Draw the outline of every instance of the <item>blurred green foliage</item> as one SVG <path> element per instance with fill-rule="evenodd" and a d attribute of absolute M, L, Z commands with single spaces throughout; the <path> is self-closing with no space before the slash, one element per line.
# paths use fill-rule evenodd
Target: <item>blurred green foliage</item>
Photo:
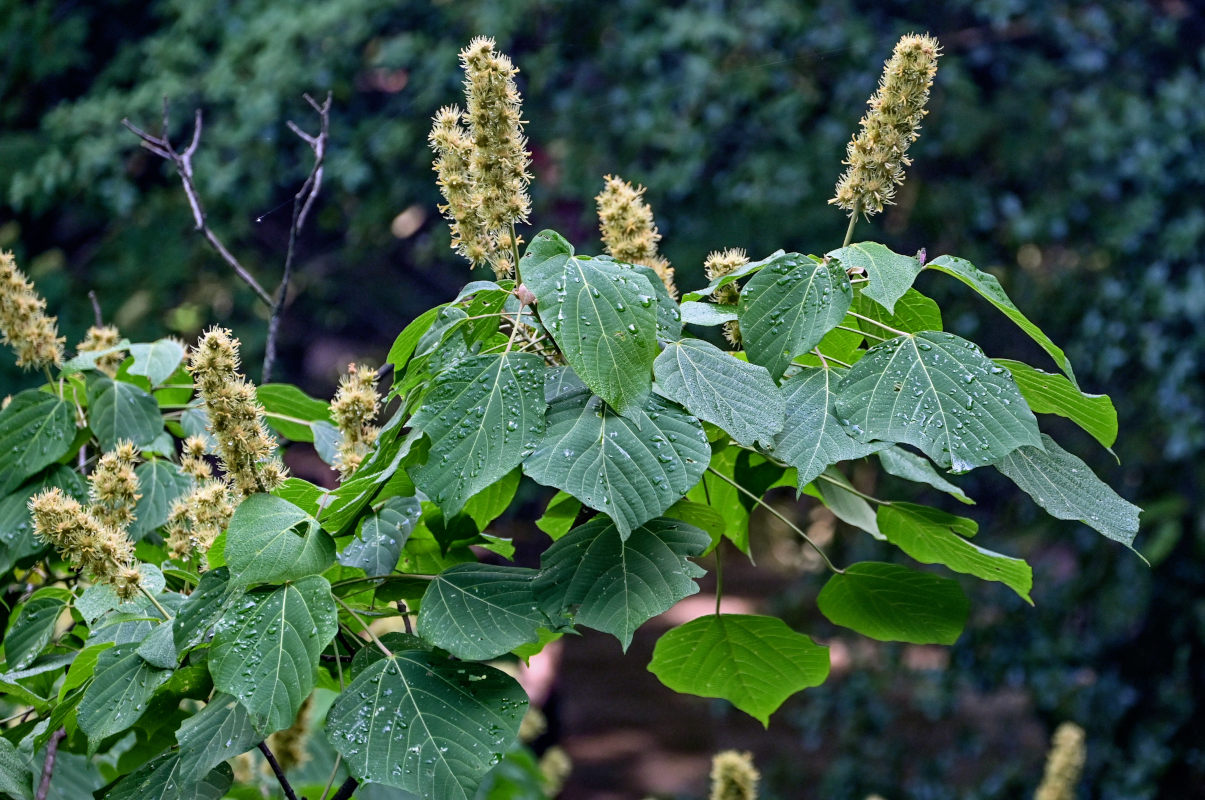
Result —
<path fill-rule="evenodd" d="M 896 36 L 927 29 L 946 46 L 930 114 L 897 206 L 859 231 L 901 251 L 956 252 L 999 273 L 1021 308 L 1038 310 L 1048 333 L 1066 348 L 1087 390 L 1113 393 L 1123 430 L 1142 431 L 1117 443 L 1120 469 L 1100 450 L 1092 466 L 1148 511 L 1139 543 L 1155 569 L 1067 525 L 1052 528 L 1028 512 L 984 502 L 979 509 L 1014 529 L 1002 549 L 1025 547 L 1041 572 L 1036 611 L 1016 608 L 988 589 L 980 606 L 1013 610 L 955 647 L 951 671 L 918 676 L 902 705 L 878 703 L 896 671 L 871 672 L 816 692 L 799 718 L 801 742 L 831 754 L 820 794 L 826 797 L 1012 797 L 1033 782 L 1032 766 L 994 749 L 973 729 L 909 771 L 899 767 L 915 754 L 893 719 L 911 712 L 930 720 L 954 713 L 967 691 L 1019 691 L 1050 729 L 1064 717 L 1084 723 L 1089 735 L 1088 795 L 1103 798 L 1178 796 L 1205 783 L 1205 732 L 1200 678 L 1205 651 L 1205 523 L 1188 501 L 1205 481 L 1205 209 L 1200 202 L 1205 176 L 1205 17 L 1185 0 L 957 0 L 947 3 L 766 0 L 596 3 L 544 0 L 430 2 L 239 0 L 90 1 L 0 0 L 0 247 L 15 247 L 74 344 L 93 317 L 84 293 L 95 289 L 105 315 L 136 340 L 170 330 L 189 338 L 210 321 L 234 326 L 255 365 L 264 312 L 197 235 L 175 177 L 119 124 L 124 117 L 157 132 L 164 96 L 171 99 L 173 136 L 186 137 L 194 107 L 206 114 L 196 176 L 213 225 L 264 284 L 274 286 L 283 258 L 290 199 L 310 167 L 308 150 L 284 125 L 314 126 L 300 93 L 335 95 L 327 178 L 315 221 L 302 238 L 296 292 L 282 334 L 284 376 L 325 392 L 333 384 L 338 356 L 381 356 L 395 332 L 420 309 L 447 299 L 465 277 L 440 220 L 425 136 L 434 109 L 458 97 L 456 52 L 474 33 L 490 34 L 520 67 L 536 175 L 533 219 L 586 246 L 595 239 L 592 200 L 608 172 L 645 184 L 681 286 L 699 285 L 707 250 L 742 245 L 756 258 L 778 248 L 824 250 L 839 243 L 846 220 L 827 204 L 844 148 Z M 982 306 L 967 303 L 948 328 L 993 344 L 992 354 L 1042 361 Z M 390 226 L 406 210 L 418 230 L 400 239 Z M 3 394 L 22 383 L 7 361 L 0 369 Z"/>

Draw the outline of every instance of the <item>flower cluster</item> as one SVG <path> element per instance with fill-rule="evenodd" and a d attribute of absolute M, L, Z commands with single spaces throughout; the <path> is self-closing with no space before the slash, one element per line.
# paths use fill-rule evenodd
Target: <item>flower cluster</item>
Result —
<path fill-rule="evenodd" d="M 38 295 L 24 274 L 17 268 L 14 255 L 10 252 L 0 252 L 0 343 L 11 345 L 16 353 L 18 367 L 33 368 L 57 366 L 62 362 L 65 338 L 59 337 L 56 318 L 45 314 L 46 300 Z"/>
<path fill-rule="evenodd" d="M 744 248 L 729 248 L 724 250 L 711 252 L 707 257 L 704 264 L 705 275 L 709 281 L 713 281 L 731 273 L 750 262 Z M 736 282 L 732 281 L 716 289 L 710 297 L 713 302 L 726 305 L 737 305 L 739 298 L 739 288 Z M 740 330 L 738 321 L 725 322 L 723 329 L 725 336 L 732 345 L 740 347 L 741 339 Z"/>
<path fill-rule="evenodd" d="M 648 266 L 658 275 L 672 297 L 677 298 L 678 294 L 674 279 L 674 271 L 668 260 L 657 253 L 657 245 L 661 237 L 655 224 L 652 209 L 643 199 L 645 186 L 634 187 L 628 182 L 618 177 L 607 175 L 602 193 L 595 198 L 603 243 L 607 253 L 622 262 Z"/>
<path fill-rule="evenodd" d="M 85 570 L 98 582 L 111 585 L 122 600 L 129 600 L 138 592 L 141 576 L 136 566 L 133 543 L 122 530 L 102 522 L 92 513 L 57 487 L 37 494 L 28 502 L 36 537 L 53 545 L 74 568 Z"/>
<path fill-rule="evenodd" d="M 138 460 L 138 451 L 130 441 L 119 441 L 113 451 L 102 454 L 89 478 L 89 512 L 102 524 L 118 530 L 124 530 L 135 521 L 135 508 L 138 500 L 142 495 L 138 492 L 139 484 L 134 468 Z"/>
<path fill-rule="evenodd" d="M 257 400 L 254 386 L 241 375 L 237 341 L 226 329 L 215 327 L 204 333 L 190 355 L 189 367 L 209 418 L 209 428 L 217 442 L 218 453 L 225 474 L 240 497 L 260 492 L 270 492 L 281 484 L 286 476 L 285 468 L 277 456 L 275 443 L 269 435 L 263 419 L 263 409 Z"/>
<path fill-rule="evenodd" d="M 1084 729 L 1075 723 L 1064 722 L 1056 729 L 1047 761 L 1043 779 L 1035 795 L 1035 800 L 1073 800 L 1077 796 L 1076 789 L 1084 765 L 1086 752 Z"/>
<path fill-rule="evenodd" d="M 908 148 L 918 136 L 940 53 L 939 43 L 930 36 L 910 34 L 900 39 L 886 65 L 877 91 L 868 102 L 870 110 L 861 120 L 861 129 L 848 145 L 845 163 L 848 167 L 837 183 L 835 197 L 829 201 L 854 215 L 879 213 L 893 201 L 896 188 L 904 182 L 904 170 L 911 162 L 907 155 Z"/>
<path fill-rule="evenodd" d="M 188 493 L 174 500 L 170 506 L 166 529 L 166 543 L 173 557 L 179 559 L 187 559 L 194 553 L 205 553 L 228 524 L 236 508 L 228 483 L 223 479 L 212 478 L 203 481 Z"/>
<path fill-rule="evenodd" d="M 760 776 L 753 764 L 751 753 L 728 750 L 716 754 L 712 760 L 710 800 L 757 800 L 757 784 Z"/>
<path fill-rule="evenodd" d="M 79 353 L 105 351 L 116 347 L 121 338 L 118 329 L 114 326 L 92 326 L 87 331 L 84 340 L 79 343 L 76 348 Z M 96 365 L 98 369 L 111 377 L 115 376 L 117 370 L 124 358 L 123 352 L 117 351 L 96 358 Z"/>
<path fill-rule="evenodd" d="M 377 371 L 366 367 L 349 364 L 347 374 L 341 377 L 336 394 L 330 405 L 331 414 L 342 435 L 336 458 L 336 467 L 340 473 L 341 479 L 345 479 L 355 472 L 378 436 L 379 429 L 372 424 L 376 418 L 380 404 L 377 388 Z"/>

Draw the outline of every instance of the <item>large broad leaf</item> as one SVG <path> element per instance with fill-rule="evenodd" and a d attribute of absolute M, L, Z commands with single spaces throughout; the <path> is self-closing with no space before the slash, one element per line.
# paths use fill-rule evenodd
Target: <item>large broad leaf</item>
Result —
<path fill-rule="evenodd" d="M 257 729 L 264 734 L 290 726 L 301 704 L 314 688 L 319 655 L 337 631 L 337 615 L 329 584 L 323 577 L 311 576 L 270 591 L 249 594 L 219 622 L 210 650 L 209 667 L 217 688 L 236 697 L 248 711 Z"/>
<path fill-rule="evenodd" d="M 658 383 L 657 392 L 681 405 L 696 417 L 719 426 L 740 443 L 750 447 L 757 441 L 768 443 L 782 429 L 786 407 L 782 395 L 764 367 L 742 361 L 706 342 L 698 339 L 685 339 L 668 345 L 654 362 L 654 374 Z"/>
<path fill-rule="evenodd" d="M 173 621 L 174 643 L 178 652 L 182 652 L 203 642 L 226 611 L 242 598 L 244 591 L 242 587 L 230 582 L 228 567 L 219 567 L 203 574 L 198 585 L 183 605 Z"/>
<path fill-rule="evenodd" d="M 6 494 L 17 488 L 25 479 L 58 460 L 70 450 L 75 434 L 71 405 L 53 395 L 33 390 L 17 393 L 0 413 L 0 495 Z"/>
<path fill-rule="evenodd" d="M 548 625 L 548 620 L 536 603 L 531 583 L 537 572 L 531 569 L 483 564 L 462 564 L 444 571 L 433 579 L 424 594 L 417 622 L 417 633 L 433 644 L 464 660 L 483 661 L 502 655 L 524 643 L 537 641 L 539 627 Z"/>
<path fill-rule="evenodd" d="M 32 772 L 26 757 L 20 753 L 14 745 L 6 739 L 0 737 L 0 793 L 21 800 L 30 800 L 32 796 Z"/>
<path fill-rule="evenodd" d="M 1043 449 L 1036 447 L 1020 448 L 995 463 L 996 468 L 1012 480 L 1040 506 L 1056 518 L 1083 522 L 1109 538 L 1131 547 L 1138 530 L 1141 509 L 1125 500 L 1099 479 L 1082 460 L 1062 449 L 1051 437 L 1042 434 Z"/>
<path fill-rule="evenodd" d="M 364 519 L 357 534 L 338 556 L 339 563 L 345 566 L 363 569 L 368 576 L 389 575 L 397 565 L 402 549 L 422 514 L 421 503 L 414 497 L 394 497 L 388 499 L 378 512 Z"/>
<path fill-rule="evenodd" d="M 882 244 L 871 242 L 865 242 L 851 245 L 832 251 L 828 255 L 839 260 L 844 269 L 859 268 L 864 270 L 869 281 L 862 293 L 883 306 L 889 313 L 893 313 L 895 304 L 911 287 L 922 266 L 917 257 L 898 255 Z"/>
<path fill-rule="evenodd" d="M 557 383 L 559 393 L 550 403 L 545 436 L 533 454 L 523 463 L 524 472 L 536 481 L 566 491 L 590 507 L 612 516 L 623 537 L 641 523 L 660 515 L 699 481 L 710 459 L 710 449 L 700 422 L 658 397 L 651 395 L 643 409 L 630 409 L 627 417 L 619 415 L 581 383 L 564 380 Z"/>
<path fill-rule="evenodd" d="M 200 711 L 186 719 L 176 733 L 179 749 L 180 762 L 178 776 L 185 784 L 202 778 L 218 765 L 249 750 L 264 738 L 256 731 L 249 714 L 232 695 L 217 693 Z"/>
<path fill-rule="evenodd" d="M 817 597 L 818 609 L 833 623 L 882 641 L 899 641 L 920 644 L 952 644 L 962 632 L 969 614 L 969 602 L 957 581 L 891 564 L 859 561 L 830 578 Z"/>
<path fill-rule="evenodd" d="M 293 441 L 313 441 L 313 422 L 331 422 L 328 404 L 306 394 L 292 384 L 264 384 L 256 388 L 256 397 L 264 409 L 266 421 L 270 427 L 282 436 Z"/>
<path fill-rule="evenodd" d="M 695 580 L 706 572 L 687 559 L 702 554 L 712 541 L 706 532 L 677 520 L 663 518 L 652 520 L 635 530 L 625 539 L 611 520 L 596 516 L 547 548 L 541 558 L 541 570 L 534 583 L 536 600 L 548 615 L 555 618 L 570 612 L 575 622 L 617 636 L 626 652 L 635 630 L 648 619 L 667 610 L 676 602 L 699 591 Z"/>
<path fill-rule="evenodd" d="M 457 514 L 469 498 L 502 478 L 532 452 L 544 432 L 544 361 L 538 354 L 513 352 L 467 358 L 439 376 L 409 425 L 430 437 L 431 445 L 426 463 L 409 471 L 416 485 L 450 516 Z"/>
<path fill-rule="evenodd" d="M 135 520 L 128 531 L 135 540 L 140 539 L 148 533 L 157 529 L 167 521 L 172 501 L 189 491 L 192 481 L 187 475 L 183 474 L 178 466 L 169 461 L 161 459 L 152 459 L 138 466 L 135 471 L 141 495 L 135 509 Z"/>
<path fill-rule="evenodd" d="M 884 336 L 886 331 L 892 328 L 910 333 L 918 333 L 922 331 L 943 331 L 942 313 L 936 302 L 915 289 L 910 289 L 896 301 L 893 312 L 888 312 L 884 307 L 861 292 L 855 295 L 851 310 L 869 319 L 857 319 L 857 327 L 873 335 Z"/>
<path fill-rule="evenodd" d="M 136 723 L 146 709 L 147 703 L 157 687 L 170 677 L 171 671 L 153 667 L 140 657 L 137 643 L 125 643 L 100 652 L 95 669 L 95 678 L 85 692 L 77 712 L 78 726 L 88 737 L 90 747 L 93 751 L 104 738 L 127 729 Z"/>
<path fill-rule="evenodd" d="M 72 594 L 67 590 L 56 587 L 46 587 L 38 590 L 27 600 L 19 606 L 16 614 L 3 638 L 5 658 L 8 669 L 17 670 L 25 668 L 38 656 L 53 636 L 57 620 L 72 598 Z"/>
<path fill-rule="evenodd" d="M 456 661 L 427 651 L 408 650 L 375 660 L 363 669 L 337 698 L 327 717 L 326 730 L 329 740 L 357 778 L 403 789 L 428 800 L 471 800 L 480 781 L 517 739 L 519 724 L 528 707 L 526 695 L 516 681 L 500 671 L 484 665 Z"/>
<path fill-rule="evenodd" d="M 1036 420 L 1005 369 L 988 360 L 976 344 L 949 333 L 924 332 L 887 340 L 870 349 L 839 384 L 835 401 L 836 414 L 855 437 L 863 441 L 902 442 L 915 445 L 940 466 L 961 472 L 991 463 L 1023 445 L 1041 446 Z"/>
<path fill-rule="evenodd" d="M 836 387 L 845 371 L 831 368 L 805 368 L 782 384 L 781 390 L 786 403 L 787 415 L 783 430 L 775 439 L 769 451 L 778 459 L 797 468 L 799 490 L 812 481 L 829 466 L 839 462 L 863 457 L 884 447 L 882 442 L 867 443 L 852 437 L 833 414 L 833 399 Z"/>
<path fill-rule="evenodd" d="M 650 369 L 657 354 L 657 328 L 656 293 L 647 277 L 629 267 L 615 262 L 574 256 L 573 248 L 559 234 L 546 230 L 535 236 L 519 266 L 523 281 L 536 296 L 539 318 L 581 380 L 620 413 L 643 406 L 651 389 Z"/>
<path fill-rule="evenodd" d="M 262 582 L 282 582 L 320 573 L 334 562 L 335 548 L 332 539 L 311 516 L 287 501 L 269 494 L 254 494 L 245 499 L 237 508 L 228 526 L 225 558 L 233 580 L 244 585 Z"/>
<path fill-rule="evenodd" d="M 164 338 L 151 343 L 143 343 L 131 344 L 128 349 L 133 361 L 128 370 L 129 374 L 146 377 L 152 386 L 158 386 L 172 376 L 184 358 L 186 348 L 179 341 L 169 338 Z"/>
<path fill-rule="evenodd" d="M 1010 319 L 1044 349 L 1074 384 L 1076 380 L 1072 368 L 1063 351 L 1057 346 L 1015 306 L 994 276 L 978 269 L 970 262 L 960 258 L 943 255 L 928 263 L 925 268 L 935 269 L 955 277 L 976 291 Z"/>
<path fill-rule="evenodd" d="M 1002 582 L 1032 605 L 1029 592 L 1032 587 L 1032 570 L 1024 560 L 1005 556 L 980 547 L 963 538 L 974 535 L 978 527 L 974 521 L 948 514 L 937 509 L 898 501 L 879 506 L 877 517 L 880 530 L 887 539 L 919 562 L 929 564 L 942 564 L 957 572 L 973 575 L 985 580 Z"/>
<path fill-rule="evenodd" d="M 995 359 L 996 363 L 1008 369 L 1030 407 L 1035 413 L 1053 413 L 1069 419 L 1090 434 L 1106 448 L 1110 448 L 1116 440 L 1118 432 L 1117 413 L 1110 398 L 1106 395 L 1087 394 L 1080 391 L 1075 384 L 1063 376 L 1045 372 L 1018 361 L 1003 359 Z"/>
<path fill-rule="evenodd" d="M 958 486 L 947 480 L 938 473 L 930 461 L 923 456 L 894 445 L 876 452 L 884 470 L 889 474 L 914 482 L 923 483 L 948 494 L 964 504 L 973 505 L 974 501 L 965 494 Z"/>
<path fill-rule="evenodd" d="M 792 252 L 772 260 L 745 285 L 741 292 L 738 306 L 742 340 L 750 361 L 765 366 L 773 378 L 778 379 L 795 356 L 816 346 L 824 336 L 844 319 L 852 301 L 852 288 L 846 275 L 838 261 L 819 262 Z"/>
<path fill-rule="evenodd" d="M 233 784 L 233 772 L 228 764 L 220 764 L 200 779 L 185 779 L 181 775 L 183 769 L 181 754 L 168 752 L 152 760 L 124 778 L 104 796 L 104 800 L 221 800 Z"/>
<path fill-rule="evenodd" d="M 768 727 L 769 716 L 793 693 L 822 684 L 828 677 L 830 666 L 828 648 L 815 644 L 809 637 L 796 633 L 777 617 L 726 614 L 704 616 L 668 631 L 657 642 L 648 668 L 667 686 L 675 691 L 706 697 L 724 698 Z"/>
<path fill-rule="evenodd" d="M 104 451 L 112 450 L 120 440 L 128 440 L 138 447 L 149 444 L 163 431 L 163 420 L 154 397 L 133 384 L 98 376 L 90 381 L 88 390 L 89 418 L 90 425 Z"/>

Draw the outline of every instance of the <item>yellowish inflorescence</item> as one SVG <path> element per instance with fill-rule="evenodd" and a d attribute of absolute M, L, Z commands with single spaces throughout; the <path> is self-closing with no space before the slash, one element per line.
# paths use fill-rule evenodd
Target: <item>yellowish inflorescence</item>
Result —
<path fill-rule="evenodd" d="M 531 209 L 528 189 L 531 179 L 528 169 L 530 161 L 521 115 L 521 98 L 513 77 L 518 71 L 507 56 L 496 51 L 494 39 L 476 36 L 459 55 L 465 75 L 466 110 L 451 106 L 439 109 L 428 140 L 437 157 L 434 164 L 440 188 L 447 202 L 439 208 L 452 224 L 453 248 L 476 266 L 488 263 L 499 279 L 515 274 L 514 252 L 519 243 L 513 233 L 515 224 L 526 222 Z"/>
<path fill-rule="evenodd" d="M 704 271 L 708 281 L 713 281 L 731 273 L 750 262 L 745 250 L 741 248 L 728 248 L 721 251 L 713 251 L 707 257 L 704 263 Z M 739 299 L 739 286 L 735 280 L 716 289 L 709 297 L 714 303 L 735 306 Z M 735 346 L 739 347 L 741 343 L 740 327 L 738 321 L 728 321 L 723 326 L 724 334 L 728 341 Z"/>
<path fill-rule="evenodd" d="M 1052 746 L 1048 755 L 1044 777 L 1035 795 L 1035 800 L 1073 800 L 1077 796 L 1076 789 L 1083 768 L 1086 755 L 1085 730 L 1075 723 L 1063 722 L 1056 730 L 1052 740 Z"/>
<path fill-rule="evenodd" d="M 886 64 L 877 92 L 868 100 L 869 111 L 861 120 L 861 128 L 848 145 L 845 163 L 847 168 L 836 185 L 836 195 L 830 202 L 849 212 L 851 216 L 876 214 L 893 201 L 896 189 L 905 180 L 905 168 L 911 163 L 906 151 L 918 135 L 940 55 L 940 46 L 937 40 L 927 35 L 910 34 L 900 39 Z"/>
<path fill-rule="evenodd" d="M 141 576 L 134 555 L 134 545 L 124 531 L 102 522 L 90 511 L 56 487 L 37 494 L 28 502 L 36 536 L 54 546 L 73 567 L 87 572 L 98 582 L 111 585 L 122 600 L 131 599 L 138 590 Z"/>
<path fill-rule="evenodd" d="M 65 338 L 58 336 L 57 319 L 45 313 L 46 301 L 35 290 L 32 284 L 17 266 L 12 252 L 0 252 L 0 343 L 10 345 L 16 353 L 18 366 L 25 368 L 55 367 L 62 363 Z"/>
<path fill-rule="evenodd" d="M 173 557 L 182 560 L 189 558 L 195 553 L 204 554 L 228 524 L 236 508 L 229 484 L 220 478 L 211 478 L 202 481 L 189 492 L 173 501 L 169 509 L 166 543 Z"/>
<path fill-rule="evenodd" d="M 628 182 L 618 177 L 608 175 L 602 192 L 595 198 L 603 243 L 606 252 L 617 260 L 627 263 L 648 266 L 656 273 L 672 297 L 677 299 L 678 293 L 674 280 L 674 271 L 668 260 L 658 253 L 657 244 L 662 238 L 655 224 L 652 209 L 644 200 L 645 186 L 634 187 Z"/>
<path fill-rule="evenodd" d="M 103 525 L 120 530 L 128 528 L 135 521 L 135 508 L 140 497 L 138 480 L 134 470 L 138 460 L 138 451 L 130 441 L 119 441 L 114 450 L 102 455 L 89 477 L 89 512 Z"/>
<path fill-rule="evenodd" d="M 380 407 L 380 400 L 377 391 L 377 371 L 366 367 L 349 364 L 347 374 L 341 377 L 336 394 L 330 405 L 331 414 L 342 435 L 336 458 L 336 467 L 340 473 L 341 479 L 345 479 L 357 469 L 377 438 L 379 429 L 373 425 Z"/>
<path fill-rule="evenodd" d="M 753 763 L 751 753 L 728 750 L 716 754 L 712 759 L 710 800 L 757 800 L 757 786 L 760 776 Z"/>
<path fill-rule="evenodd" d="M 215 326 L 204 334 L 190 354 L 189 367 L 209 418 L 209 427 L 217 443 L 218 455 L 227 478 L 240 499 L 255 493 L 269 492 L 278 487 L 286 478 L 286 470 L 276 454 L 276 445 L 268 433 L 263 417 L 263 410 L 256 398 L 255 388 L 239 371 L 240 365 L 237 340 L 225 329 Z"/>
<path fill-rule="evenodd" d="M 76 348 L 79 353 L 92 352 L 98 352 L 113 349 L 120 341 L 121 337 L 118 329 L 114 326 L 92 326 L 87 331 L 84 340 L 79 343 Z M 124 358 L 124 352 L 116 351 L 97 358 L 96 365 L 98 369 L 111 377 L 115 376 L 117 370 Z"/>

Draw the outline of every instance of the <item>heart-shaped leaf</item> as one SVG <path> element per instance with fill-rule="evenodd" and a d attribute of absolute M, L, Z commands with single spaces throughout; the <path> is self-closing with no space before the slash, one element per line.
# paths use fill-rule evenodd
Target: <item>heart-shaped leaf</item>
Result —
<path fill-rule="evenodd" d="M 242 585 L 292 580 L 323 572 L 335 559 L 335 549 L 333 541 L 311 516 L 282 498 L 266 494 L 252 494 L 239 505 L 229 523 L 224 554 L 233 581 Z"/>
<path fill-rule="evenodd" d="M 464 660 L 484 661 L 506 653 L 522 644 L 538 640 L 538 628 L 548 625 L 548 620 L 536 603 L 532 586 L 536 570 L 498 565 L 470 563 L 451 567 L 434 577 L 424 594 L 417 622 L 417 633 L 433 644 Z"/>
<path fill-rule="evenodd" d="M 828 255 L 838 260 L 844 269 L 859 268 L 864 270 L 869 281 L 862 293 L 880 304 L 890 313 L 894 313 L 894 305 L 911 287 L 922 266 L 917 258 L 898 254 L 881 244 L 873 242 L 862 242 L 831 251 Z"/>

